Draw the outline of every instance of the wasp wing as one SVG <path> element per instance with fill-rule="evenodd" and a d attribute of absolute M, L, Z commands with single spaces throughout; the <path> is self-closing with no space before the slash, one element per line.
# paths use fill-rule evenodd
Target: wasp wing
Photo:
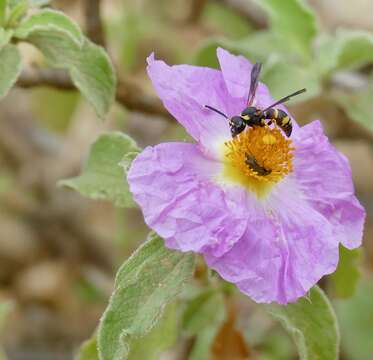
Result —
<path fill-rule="evenodd" d="M 248 100 L 247 102 L 248 106 L 251 106 L 255 97 L 255 95 L 257 88 L 259 80 L 259 76 L 261 71 L 262 65 L 261 63 L 255 63 L 253 67 L 252 68 L 251 73 L 250 90 L 249 88 Z"/>

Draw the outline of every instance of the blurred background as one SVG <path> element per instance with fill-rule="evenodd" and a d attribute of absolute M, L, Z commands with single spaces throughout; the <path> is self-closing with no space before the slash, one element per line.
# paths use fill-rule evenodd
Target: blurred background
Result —
<path fill-rule="evenodd" d="M 116 104 L 104 122 L 99 120 L 92 109 L 77 92 L 37 86 L 26 89 L 16 86 L 0 104 L 0 303 L 11 304 L 0 306 L 1 343 L 9 359 L 71 359 L 79 344 L 93 333 L 111 292 L 116 269 L 145 238 L 148 231 L 138 209 L 117 209 L 107 202 L 89 200 L 74 192 L 57 186 L 58 180 L 79 174 L 91 144 L 105 131 L 118 130 L 127 132 L 142 146 L 169 140 L 189 139 L 183 129 L 162 110 L 145 72 L 145 59 L 152 51 L 170 64 L 185 63 L 216 67 L 215 48 L 219 45 L 246 56 L 252 61 L 264 62 L 263 79 L 277 98 L 304 86 L 309 92 L 289 103 L 289 110 L 302 125 L 316 118 L 321 119 L 331 141 L 349 158 L 358 195 L 368 214 L 365 230 L 364 252 L 356 252 L 345 261 L 359 262 L 362 275 L 356 294 L 348 298 L 349 290 L 344 288 L 344 279 L 359 276 L 352 268 L 332 283 L 327 278 L 322 284 L 333 300 L 341 327 L 342 339 L 341 360 L 371 360 L 373 352 L 373 285 L 371 281 L 373 265 L 373 37 L 373 2 L 368 0 L 308 0 L 308 6 L 316 15 L 319 32 L 312 44 L 312 53 L 305 56 L 293 43 L 290 30 L 288 41 L 276 39 L 276 19 L 255 3 L 247 0 L 101 0 L 101 12 L 106 36 L 105 43 L 120 76 L 130 86 L 126 89 L 131 99 L 127 107 Z M 278 324 L 257 309 L 255 304 L 238 297 L 237 333 L 227 347 L 238 348 L 251 349 L 251 359 L 297 359 L 296 352 L 291 340 Z M 52 7 L 63 10 L 85 29 L 90 0 L 56 0 L 51 2 Z M 33 47 L 21 45 L 24 62 L 31 67 L 44 61 L 42 57 Z M 336 56 L 335 47 L 353 35 L 358 39 L 346 53 Z M 162 358 L 173 359 L 185 358 L 185 350 L 172 349 Z M 288 24 L 295 29 L 300 20 L 291 8 L 283 9 L 289 13 Z M 237 359 L 248 359 L 247 355 L 237 355 Z M 216 359 L 231 359 L 220 354 Z"/>

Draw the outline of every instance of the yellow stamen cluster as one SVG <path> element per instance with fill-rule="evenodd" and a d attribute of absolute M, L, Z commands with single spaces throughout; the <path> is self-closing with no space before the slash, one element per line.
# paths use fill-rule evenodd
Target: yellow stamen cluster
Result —
<path fill-rule="evenodd" d="M 294 148 L 290 139 L 286 138 L 277 127 L 271 128 L 267 126 L 262 127 L 256 126 L 246 130 L 231 140 L 225 143 L 225 168 L 224 175 L 232 180 L 242 183 L 260 195 L 264 191 L 283 178 L 292 171 L 292 161 Z"/>

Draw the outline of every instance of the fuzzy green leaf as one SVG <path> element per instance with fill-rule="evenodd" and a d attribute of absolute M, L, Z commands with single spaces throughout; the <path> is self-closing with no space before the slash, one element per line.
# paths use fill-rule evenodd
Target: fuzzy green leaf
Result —
<path fill-rule="evenodd" d="M 373 281 L 368 277 L 360 281 L 355 295 L 347 300 L 339 300 L 335 301 L 336 311 L 340 322 L 342 338 L 341 345 L 346 359 L 355 360 L 371 360 L 373 352 L 372 330 L 373 328 L 373 308 L 372 304 L 373 292 Z"/>
<path fill-rule="evenodd" d="M 9 302 L 4 302 L 0 303 L 0 332 L 3 331 L 3 328 L 5 324 L 7 318 L 10 312 L 13 308 L 13 303 L 8 301 Z"/>
<path fill-rule="evenodd" d="M 317 54 L 317 58 L 318 66 L 324 75 L 329 75 L 331 72 L 342 69 L 348 69 L 360 67 L 372 62 L 373 60 L 373 33 L 368 31 L 358 30 L 339 29 L 334 36 L 328 35 L 324 35 L 320 38 L 320 42 Z"/>
<path fill-rule="evenodd" d="M 0 51 L 0 98 L 4 97 L 16 81 L 22 69 L 21 57 L 19 51 L 16 46 L 11 44 L 6 44 Z"/>
<path fill-rule="evenodd" d="M 59 182 L 60 185 L 69 187 L 92 199 L 111 200 L 117 207 L 132 207 L 134 204 L 126 182 L 123 170 L 120 164 L 126 154 L 131 153 L 138 152 L 139 149 L 133 139 L 123 133 L 117 132 L 112 132 L 100 136 L 91 147 L 89 156 L 81 175 L 77 177 L 63 180 Z"/>
<path fill-rule="evenodd" d="M 189 303 L 183 315 L 183 327 L 189 334 L 197 336 L 188 360 L 208 359 L 210 351 L 213 341 L 217 334 L 226 317 L 225 307 L 223 295 L 222 293 L 214 290 L 208 290 L 200 294 Z"/>
<path fill-rule="evenodd" d="M 268 311 L 276 318 L 277 318 L 291 335 L 298 349 L 299 355 L 301 360 L 337 360 L 339 353 L 339 333 L 337 321 L 334 311 L 328 299 L 321 289 L 316 286 L 310 290 L 309 296 L 301 298 L 295 303 L 286 306 L 274 305 L 267 306 Z"/>
<path fill-rule="evenodd" d="M 144 359 L 149 360 L 158 360 L 161 353 L 171 347 L 177 341 L 178 327 L 177 303 L 175 302 L 169 305 L 168 305 L 162 317 L 148 334 L 143 337 L 133 340 L 129 345 L 130 349 L 129 360 L 140 360 Z"/>
<path fill-rule="evenodd" d="M 273 32 L 280 37 L 283 42 L 289 44 L 301 55 L 309 58 L 311 57 L 312 43 L 318 32 L 316 21 L 314 14 L 303 0 L 256 0 L 256 2 L 266 10 L 268 14 Z"/>
<path fill-rule="evenodd" d="M 63 13 L 59 11 L 48 9 L 44 9 L 32 15 L 23 21 L 20 25 L 16 30 L 14 36 L 20 39 L 27 40 L 27 38 L 39 31 L 44 31 L 51 30 L 60 31 L 64 32 L 69 35 L 71 39 L 76 41 L 77 44 L 82 45 L 84 41 L 83 35 L 78 25 L 75 23 Z"/>
<path fill-rule="evenodd" d="M 159 237 L 152 234 L 146 243 L 137 250 L 120 268 L 116 278 L 115 289 L 112 295 L 108 306 L 101 320 L 98 333 L 98 346 L 101 360 L 123 360 L 128 358 L 131 342 L 146 335 L 154 327 L 161 317 L 164 309 L 180 292 L 185 282 L 192 277 L 194 266 L 194 258 L 192 254 L 178 252 L 166 248 Z"/>
<path fill-rule="evenodd" d="M 9 43 L 11 38 L 13 34 L 13 30 L 5 30 L 4 28 L 0 28 L 0 50 L 6 45 Z"/>
<path fill-rule="evenodd" d="M 346 113 L 349 117 L 351 119 L 361 124 L 370 130 L 373 130 L 373 104 L 372 100 L 373 96 L 373 86 L 371 86 L 366 89 L 353 92 L 355 93 L 336 92 L 333 94 L 333 98 L 338 104 Z"/>
<path fill-rule="evenodd" d="M 59 12 L 48 10 L 43 10 L 24 20 L 21 25 L 16 31 L 15 36 L 32 44 L 41 50 L 49 63 L 52 67 L 64 69 L 68 70 L 74 84 L 94 107 L 98 115 L 102 118 L 107 113 L 114 99 L 116 87 L 116 80 L 114 70 L 111 62 L 104 49 L 94 44 L 82 36 L 79 27 L 67 17 Z"/>
<path fill-rule="evenodd" d="M 262 80 L 269 88 L 272 96 L 276 99 L 283 97 L 285 94 L 289 94 L 301 88 L 305 88 L 308 90 L 303 94 L 293 98 L 289 104 L 299 101 L 299 102 L 307 100 L 315 97 L 321 93 L 321 82 L 316 73 L 312 67 L 299 66 L 280 60 L 278 61 L 274 61 L 266 66 L 263 73 Z"/>
<path fill-rule="evenodd" d="M 359 267 L 362 259 L 362 250 L 361 248 L 350 250 L 340 245 L 340 254 L 339 263 L 337 269 L 330 277 L 335 295 L 340 298 L 347 298 L 353 296 L 355 292 L 358 282 L 360 278 L 361 274 Z"/>
<path fill-rule="evenodd" d="M 13 307 L 13 303 L 9 302 L 2 302 L 4 303 L 0 303 L 0 332 L 2 332 L 8 316 Z M 7 358 L 5 353 L 1 347 L 0 348 L 0 360 L 6 360 Z"/>
<path fill-rule="evenodd" d="M 16 2 L 15 1 L 13 7 L 11 4 L 9 7 L 9 13 L 7 16 L 7 20 L 6 22 L 8 27 L 14 27 L 18 26 L 18 25 L 21 20 L 21 19 L 25 17 L 29 8 L 29 4 L 27 0 L 20 0 Z"/>
<path fill-rule="evenodd" d="M 98 352 L 97 347 L 97 341 L 95 336 L 90 339 L 84 342 L 81 346 L 77 354 L 74 358 L 76 360 L 99 360 Z"/>
<path fill-rule="evenodd" d="M 3 27 L 5 23 L 7 12 L 7 0 L 0 0 L 0 27 Z"/>
<path fill-rule="evenodd" d="M 37 8 L 42 7 L 47 5 L 52 1 L 50 0 L 29 0 L 30 6 L 33 7 Z"/>

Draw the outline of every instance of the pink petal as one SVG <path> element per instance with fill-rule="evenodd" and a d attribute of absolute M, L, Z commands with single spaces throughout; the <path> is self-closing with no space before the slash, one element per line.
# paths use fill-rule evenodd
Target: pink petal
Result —
<path fill-rule="evenodd" d="M 204 107 L 209 105 L 223 112 L 229 117 L 237 114 L 242 110 L 243 106 L 241 99 L 233 99 L 227 91 L 222 75 L 220 71 L 208 68 L 185 65 L 168 66 L 165 62 L 159 60 L 155 60 L 152 54 L 148 59 L 148 65 L 147 70 L 159 97 L 169 112 L 185 127 L 189 134 L 208 149 L 215 150 L 215 148 L 231 137 L 228 122 L 224 117 Z"/>
<path fill-rule="evenodd" d="M 292 193 L 291 188 L 287 197 L 282 189 L 280 199 L 273 198 L 265 206 L 265 213 L 260 220 L 257 220 L 255 226 L 247 228 L 245 235 L 237 242 L 232 249 L 221 257 L 217 257 L 206 251 L 205 256 L 208 265 L 214 269 L 225 279 L 236 284 L 240 290 L 256 301 L 262 303 L 276 302 L 283 304 L 295 301 L 306 294 L 311 287 L 324 275 L 334 271 L 338 262 L 338 242 L 333 239 L 331 226 L 327 220 L 305 202 Z"/>
<path fill-rule="evenodd" d="M 240 197 L 235 194 L 226 193 L 211 180 L 220 170 L 220 164 L 206 158 L 197 145 L 185 143 L 164 143 L 154 147 L 147 147 L 133 162 L 128 175 L 128 181 L 135 200 L 141 206 L 146 224 L 166 240 L 166 246 L 184 251 L 194 251 L 199 252 L 209 249 L 214 255 L 219 256 L 229 250 L 245 231 L 248 219 L 246 209 L 243 205 Z"/>
<path fill-rule="evenodd" d="M 351 171 L 348 161 L 334 146 L 330 144 L 326 136 L 324 135 L 322 127 L 319 121 L 314 121 L 298 130 L 293 139 L 296 147 L 294 163 L 294 174 L 299 187 L 303 194 L 316 210 L 323 214 L 333 226 L 335 237 L 345 246 L 351 249 L 361 245 L 365 218 L 365 211 L 357 199 L 354 194 Z"/>

